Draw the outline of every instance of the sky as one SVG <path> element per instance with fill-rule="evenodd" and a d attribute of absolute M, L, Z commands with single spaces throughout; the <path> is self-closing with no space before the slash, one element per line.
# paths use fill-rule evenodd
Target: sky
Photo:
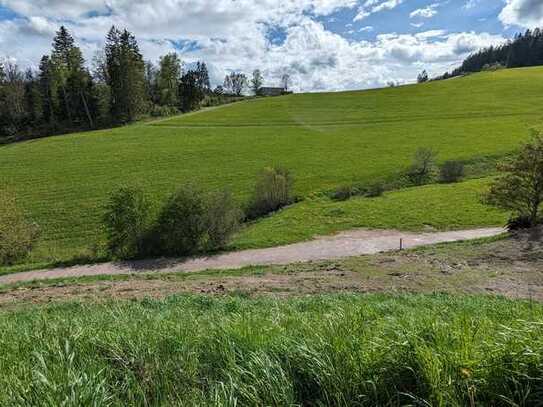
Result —
<path fill-rule="evenodd" d="M 420 71 L 426 69 L 432 77 L 455 67 L 472 52 L 482 47 L 502 43 L 519 31 L 543 25 L 543 0 L 0 0 L 0 59 L 14 60 L 21 68 L 36 67 L 42 55 L 49 53 L 53 35 L 60 25 L 65 25 L 74 36 L 88 62 L 102 48 L 105 35 L 112 25 L 129 30 L 135 34 L 145 58 L 155 62 L 167 52 L 177 52 L 187 65 L 201 59 L 208 64 L 213 85 L 221 84 L 225 74 L 240 70 L 250 76 L 254 69 L 261 69 L 267 86 L 277 86 L 282 74 L 289 73 L 294 91 L 333 91 L 381 87 L 392 81 L 402 84 L 413 82 Z"/>

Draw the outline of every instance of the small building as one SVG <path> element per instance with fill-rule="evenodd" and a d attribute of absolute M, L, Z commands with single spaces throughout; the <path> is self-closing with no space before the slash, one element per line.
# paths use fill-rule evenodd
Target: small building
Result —
<path fill-rule="evenodd" d="M 259 91 L 259 95 L 264 96 L 270 97 L 271 96 L 280 96 L 284 94 L 285 94 L 285 92 L 284 88 L 278 87 L 261 87 Z"/>

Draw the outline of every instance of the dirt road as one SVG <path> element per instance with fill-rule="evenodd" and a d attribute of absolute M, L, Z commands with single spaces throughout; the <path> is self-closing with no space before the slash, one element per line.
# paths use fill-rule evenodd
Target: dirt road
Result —
<path fill-rule="evenodd" d="M 501 227 L 460 231 L 429 233 L 411 233 L 386 230 L 357 230 L 341 233 L 333 236 L 321 237 L 311 241 L 284 246 L 262 249 L 248 250 L 182 260 L 170 259 L 159 259 L 129 262 L 116 262 L 37 271 L 32 271 L 0 276 L 0 285 L 27 281 L 71 277 L 102 275 L 111 275 L 153 272 L 190 272 L 214 269 L 236 269 L 254 265 L 282 265 L 301 262 L 324 260 L 330 260 L 395 250 L 399 249 L 401 239 L 404 248 L 408 248 L 439 243 L 474 239 L 499 235 L 505 231 Z"/>

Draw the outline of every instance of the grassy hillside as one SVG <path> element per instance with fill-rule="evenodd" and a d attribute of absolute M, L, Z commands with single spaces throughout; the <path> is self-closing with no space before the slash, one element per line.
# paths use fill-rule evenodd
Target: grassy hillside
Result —
<path fill-rule="evenodd" d="M 330 295 L 280 300 L 260 298 L 184 296 L 158 300 L 51 305 L 0 313 L 0 404 L 7 406 L 169 406 L 192 405 L 206 406 L 321 405 L 339 406 L 412 405 L 456 406 L 475 405 L 539 405 L 543 390 L 541 380 L 543 369 L 543 308 L 542 304 L 496 298 L 435 295 Z"/>
<path fill-rule="evenodd" d="M 297 178 L 296 192 L 303 196 L 354 181 L 366 181 L 385 176 L 406 165 L 418 147 L 431 147 L 438 151 L 440 160 L 502 155 L 514 149 L 541 121 L 539 107 L 543 98 L 543 68 L 532 68 L 474 75 L 470 77 L 415 86 L 359 92 L 293 95 L 279 98 L 254 100 L 205 112 L 153 123 L 138 124 L 122 128 L 43 139 L 0 147 L 0 172 L 3 183 L 15 191 L 22 204 L 42 227 L 43 241 L 33 260 L 66 259 L 77 255 L 100 240 L 100 220 L 104 203 L 109 192 L 123 184 L 139 184 L 158 200 L 184 182 L 193 179 L 209 189 L 228 187 L 241 199 L 246 198 L 258 171 L 266 165 L 281 165 L 292 169 Z M 468 221 L 453 223 L 453 227 L 489 223 L 483 208 L 479 208 Z M 426 213 L 426 222 L 446 224 L 440 211 Z M 373 222 L 399 227 L 391 222 Z M 410 221 L 409 227 L 423 226 Z"/>

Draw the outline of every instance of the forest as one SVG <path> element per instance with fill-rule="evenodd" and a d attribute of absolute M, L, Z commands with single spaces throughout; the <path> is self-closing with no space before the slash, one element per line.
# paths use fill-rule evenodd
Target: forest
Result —
<path fill-rule="evenodd" d="M 131 122 L 145 116 L 165 116 L 197 109 L 201 106 L 226 103 L 242 97 L 238 78 L 245 79 L 244 75 L 234 72 L 225 79 L 225 87 L 219 86 L 212 92 L 206 63 L 201 61 L 185 66 L 176 53 L 170 53 L 161 57 L 157 67 L 151 61 L 145 61 L 134 35 L 128 31 L 112 27 L 106 37 L 104 48 L 94 56 L 89 68 L 71 33 L 62 25 L 53 39 L 51 54 L 42 56 L 37 70 L 30 69 L 23 71 L 14 63 L 8 61 L 0 64 L 0 144 L 32 138 L 77 131 L 116 126 Z"/>

